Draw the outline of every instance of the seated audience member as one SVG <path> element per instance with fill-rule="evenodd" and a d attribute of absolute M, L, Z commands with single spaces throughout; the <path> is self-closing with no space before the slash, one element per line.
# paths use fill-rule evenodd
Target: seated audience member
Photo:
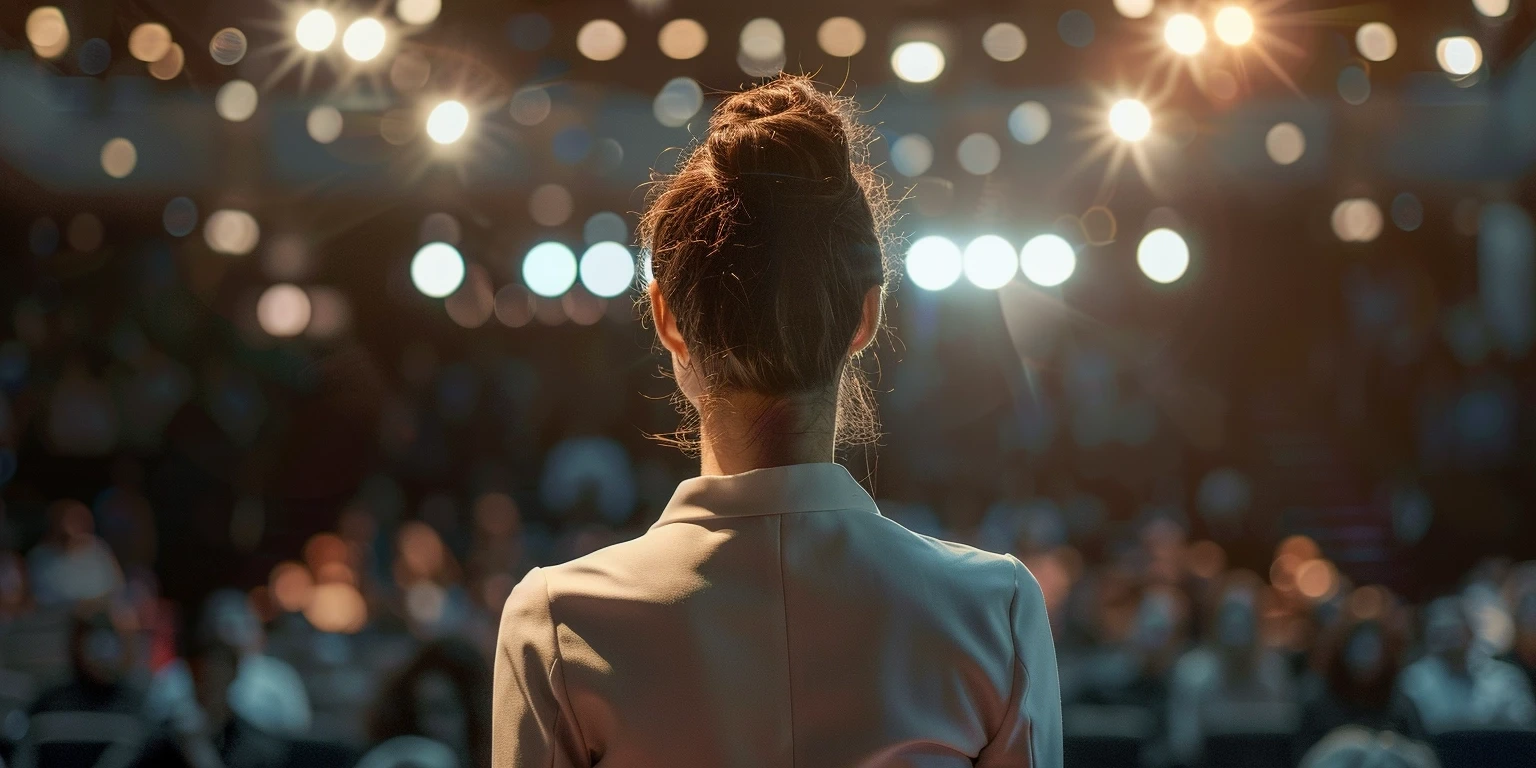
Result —
<path fill-rule="evenodd" d="M 123 585 L 123 577 L 118 564 L 109 547 L 95 533 L 91 510 L 79 501 L 68 499 L 55 502 L 48 511 L 48 530 L 41 542 L 32 549 L 28 556 L 29 580 L 35 601 L 40 605 L 51 605 L 106 598 Z"/>
<path fill-rule="evenodd" d="M 1257 722 L 1247 724 L 1242 731 L 1280 728 L 1287 732 L 1294 723 L 1295 686 L 1285 658 L 1274 649 L 1262 644 L 1259 635 L 1259 618 L 1265 593 L 1263 583 L 1252 572 L 1238 571 L 1226 577 L 1210 619 L 1206 642 L 1182 656 L 1171 672 L 1168 723 L 1169 742 L 1173 757 L 1186 765 L 1199 762 L 1205 733 L 1215 727 L 1231 731 L 1232 720 L 1250 713 Z M 1272 722 L 1279 716 L 1287 722 Z"/>
<path fill-rule="evenodd" d="M 364 763 L 381 768 L 418 765 L 445 753 L 422 742 L 426 740 L 446 747 L 456 768 L 488 768 L 490 761 L 490 666 L 480 653 L 466 641 L 450 638 L 430 642 L 381 694 L 371 729 L 375 747 L 365 755 Z"/>
<path fill-rule="evenodd" d="M 199 632 L 217 637 L 240 652 L 237 677 L 230 689 L 230 705 L 243 720 L 271 734 L 298 736 L 307 734 L 311 723 L 311 709 L 303 680 L 292 665 L 263 653 L 265 637 L 261 622 L 250 606 L 245 594 L 235 590 L 220 590 L 211 595 L 204 604 Z M 149 713 L 153 720 L 182 719 L 193 716 L 197 709 L 189 668 L 185 660 L 175 659 L 158 670 L 150 684 Z"/>
<path fill-rule="evenodd" d="M 127 635 L 106 610 L 93 606 L 82 611 L 73 622 L 69 644 L 74 679 L 41 695 L 31 708 L 27 733 L 15 752 L 16 764 L 33 768 L 92 766 L 112 752 L 132 753 L 143 740 L 148 726 L 142 718 L 143 695 L 126 681 L 132 657 Z"/>
<path fill-rule="evenodd" d="M 1398 734 L 1387 732 L 1376 732 L 1357 726 L 1347 726 L 1330 734 L 1305 754 L 1299 768 L 1441 768 L 1433 751 L 1426 745 L 1401 738 Z"/>
<path fill-rule="evenodd" d="M 1524 673 L 1532 690 L 1536 692 L 1536 564 L 1526 564 L 1512 581 L 1510 592 L 1510 604 L 1513 612 L 1514 636 L 1513 644 L 1505 660 L 1520 668 Z"/>
<path fill-rule="evenodd" d="M 1491 657 L 1486 650 L 1475 645 L 1464 603 L 1458 598 L 1447 597 L 1434 600 L 1425 610 L 1425 656 L 1406 667 L 1399 682 L 1403 691 L 1414 703 L 1429 734 L 1460 730 L 1536 728 L 1536 699 L 1524 674 L 1512 664 Z"/>
<path fill-rule="evenodd" d="M 1305 751 L 1342 726 L 1358 726 L 1373 731 L 1394 731 L 1409 739 L 1424 740 L 1425 734 L 1415 704 L 1396 687 L 1406 635 L 1400 613 L 1391 604 L 1391 597 L 1381 588 L 1368 587 L 1357 591 L 1334 625 L 1323 634 L 1314 653 L 1313 671 L 1304 684 L 1301 725 L 1298 735 L 1298 751 Z"/>
<path fill-rule="evenodd" d="M 197 632 L 188 663 L 197 709 L 189 715 L 167 722 L 130 763 L 133 768 L 341 768 L 355 764 L 355 755 L 341 746 L 297 739 L 264 730 L 248 721 L 232 706 L 232 690 L 238 678 L 244 650 L 216 631 Z"/>

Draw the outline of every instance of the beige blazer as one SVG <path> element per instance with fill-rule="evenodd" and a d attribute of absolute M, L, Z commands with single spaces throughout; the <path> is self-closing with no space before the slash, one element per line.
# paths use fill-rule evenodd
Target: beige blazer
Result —
<path fill-rule="evenodd" d="M 797 465 L 685 480 L 647 534 L 557 566 L 535 569 L 513 590 L 502 616 L 495 667 L 493 765 L 499 768 L 590 766 L 659 768 L 909 766 L 1023 766 L 1055 768 L 1062 764 L 1060 698 L 1055 655 L 1041 589 L 1019 560 L 915 534 L 880 515 L 873 501 L 844 468 L 831 463 Z"/>

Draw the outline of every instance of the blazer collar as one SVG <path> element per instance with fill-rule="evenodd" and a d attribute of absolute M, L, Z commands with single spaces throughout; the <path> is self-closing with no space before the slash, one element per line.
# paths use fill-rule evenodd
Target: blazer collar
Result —
<path fill-rule="evenodd" d="M 672 522 L 702 520 L 717 517 L 736 517 L 833 510 L 858 510 L 880 514 L 873 500 L 843 466 L 835 463 L 809 463 L 759 469 L 734 475 L 702 476 L 682 481 L 652 529 Z"/>

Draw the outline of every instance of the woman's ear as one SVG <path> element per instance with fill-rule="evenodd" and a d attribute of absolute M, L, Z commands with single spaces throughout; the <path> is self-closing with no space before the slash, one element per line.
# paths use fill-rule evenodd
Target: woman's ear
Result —
<path fill-rule="evenodd" d="M 883 287 L 878 285 L 869 289 L 864 298 L 861 310 L 861 321 L 850 346 L 850 355 L 857 355 L 866 349 L 873 341 L 882 323 L 883 315 Z"/>
<path fill-rule="evenodd" d="M 675 316 L 671 312 L 659 288 L 659 283 L 653 279 L 647 286 L 648 295 L 659 341 L 672 356 L 676 364 L 686 366 L 689 360 L 687 347 L 678 329 Z"/>

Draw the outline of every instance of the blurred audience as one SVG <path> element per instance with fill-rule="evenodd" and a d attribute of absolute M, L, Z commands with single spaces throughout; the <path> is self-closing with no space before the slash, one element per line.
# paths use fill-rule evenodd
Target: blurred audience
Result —
<path fill-rule="evenodd" d="M 1424 630 L 1425 655 L 1404 669 L 1401 682 L 1404 693 L 1414 702 L 1427 732 L 1432 734 L 1453 731 L 1503 728 L 1526 729 L 1536 728 L 1536 704 L 1528 679 L 1512 664 L 1492 657 L 1486 649 L 1476 644 L 1466 603 L 1458 597 L 1442 597 L 1431 602 L 1425 609 Z"/>
<path fill-rule="evenodd" d="M 1406 641 L 1404 620 L 1385 590 L 1366 586 L 1352 595 L 1336 624 L 1325 632 L 1313 654 L 1312 672 L 1304 680 L 1301 724 L 1298 739 L 1300 750 L 1310 749 L 1328 734 L 1343 726 L 1357 726 L 1376 731 L 1392 731 L 1414 739 L 1425 739 L 1424 728 L 1414 703 L 1398 689 L 1398 680 Z"/>
<path fill-rule="evenodd" d="M 379 767 L 417 765 L 423 758 L 418 755 L 443 752 L 420 743 L 425 740 L 444 746 L 458 768 L 488 768 L 490 763 L 490 689 L 491 669 L 483 654 L 467 642 L 450 638 L 430 642 L 416 657 L 383 691 L 374 712 L 371 737 L 376 746 L 367 754 Z"/>
<path fill-rule="evenodd" d="M 123 585 L 123 577 L 117 561 L 108 545 L 96 535 L 91 509 L 76 500 L 61 500 L 48 509 L 48 529 L 43 539 L 28 555 L 28 567 L 33 599 L 40 605 L 55 605 L 77 601 L 106 598 Z"/>
<path fill-rule="evenodd" d="M 142 692 L 128 682 L 132 660 L 129 638 L 121 621 L 102 605 L 82 604 L 72 626 L 69 648 L 73 677 L 69 682 L 43 693 L 31 707 L 26 733 L 16 751 L 16 765 L 37 768 L 70 768 L 97 764 L 108 751 L 133 751 L 145 732 Z"/>

